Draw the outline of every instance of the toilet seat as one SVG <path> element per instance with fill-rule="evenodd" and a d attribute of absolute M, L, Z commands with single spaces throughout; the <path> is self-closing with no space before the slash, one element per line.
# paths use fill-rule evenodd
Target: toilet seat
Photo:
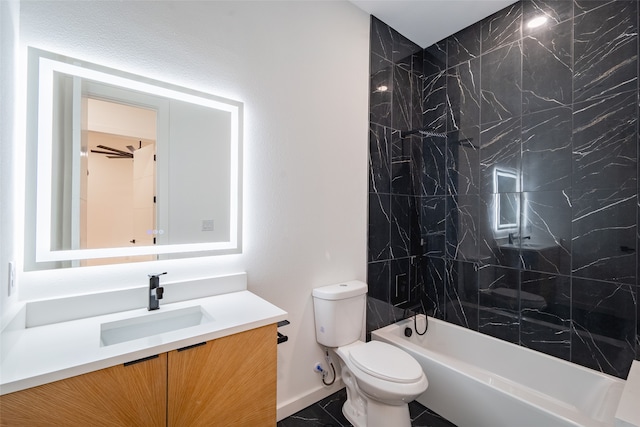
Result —
<path fill-rule="evenodd" d="M 423 376 L 423 370 L 419 363 L 411 356 L 407 353 L 395 347 L 383 342 L 377 341 L 371 341 L 351 349 L 348 356 L 350 360 L 356 367 L 369 375 L 379 379 L 396 383 L 414 383 L 419 381 Z"/>

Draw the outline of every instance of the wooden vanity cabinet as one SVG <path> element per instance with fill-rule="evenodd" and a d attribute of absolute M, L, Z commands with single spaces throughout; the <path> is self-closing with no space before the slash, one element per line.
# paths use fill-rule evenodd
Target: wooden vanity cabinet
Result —
<path fill-rule="evenodd" d="M 152 427 L 165 425 L 166 409 L 166 381 L 167 353 L 128 364 L 123 364 L 39 386 L 0 396 L 0 425 L 13 427 L 66 426 L 72 427 L 101 426 L 129 426 Z"/>
<path fill-rule="evenodd" d="M 169 352 L 168 357 L 168 427 L 199 426 L 276 426 L 276 398 L 277 330 L 274 324 L 210 341 L 206 344 Z"/>
<path fill-rule="evenodd" d="M 0 425 L 13 427 L 62 426 L 135 426 L 139 427 L 180 426 L 276 426 L 276 399 L 277 327 L 273 324 L 148 358 L 0 396 Z"/>

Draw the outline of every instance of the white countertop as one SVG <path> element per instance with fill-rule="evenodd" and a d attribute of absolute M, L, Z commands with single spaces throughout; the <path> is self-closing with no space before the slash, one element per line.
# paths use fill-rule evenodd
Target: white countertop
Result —
<path fill-rule="evenodd" d="M 214 320 L 210 322 L 174 331 L 101 347 L 100 333 L 101 324 L 151 314 L 146 308 L 108 314 L 46 325 L 2 332 L 8 334 L 15 334 L 10 338 L 11 346 L 3 351 L 4 357 L 0 365 L 0 394 L 5 394 L 86 373 L 210 340 L 230 335 L 285 320 L 287 313 L 247 290 L 163 305 L 155 313 L 200 305 Z"/>

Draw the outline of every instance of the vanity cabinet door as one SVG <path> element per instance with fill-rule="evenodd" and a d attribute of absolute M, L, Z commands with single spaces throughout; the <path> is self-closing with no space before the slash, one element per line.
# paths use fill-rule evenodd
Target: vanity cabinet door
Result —
<path fill-rule="evenodd" d="M 167 358 L 166 353 L 149 359 L 112 367 L 20 391 L 0 396 L 0 425 L 13 427 L 22 426 L 63 426 L 67 427 L 106 426 L 164 426 L 166 418 L 166 380 Z"/>
<path fill-rule="evenodd" d="M 211 341 L 184 349 L 168 352 L 168 427 L 199 426 L 276 426 L 276 392 L 277 328 L 273 324 Z"/>

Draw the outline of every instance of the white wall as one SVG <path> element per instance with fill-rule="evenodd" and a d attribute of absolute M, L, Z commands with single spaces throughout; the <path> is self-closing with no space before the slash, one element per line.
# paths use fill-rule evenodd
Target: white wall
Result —
<path fill-rule="evenodd" d="M 248 272 L 250 290 L 286 310 L 292 324 L 282 329 L 291 339 L 278 347 L 278 388 L 279 418 L 287 415 L 332 392 L 322 388 L 319 377 L 312 371 L 313 363 L 323 355 L 315 342 L 311 290 L 315 287 L 351 279 L 366 279 L 368 82 L 368 15 L 346 1 L 254 2 L 167 2 L 106 2 L 28 1 L 20 3 L 20 56 L 29 45 L 245 102 L 243 230 L 243 253 L 239 255 L 21 273 L 19 287 L 21 300 L 94 290 L 109 287 L 146 283 L 146 273 L 168 270 L 171 280 L 244 271 Z M 6 206 L 3 192 L 2 213 Z M 23 147 L 22 140 L 13 145 Z"/>
<path fill-rule="evenodd" d="M 168 180 L 168 196 L 166 201 L 160 197 L 159 203 L 168 204 L 168 218 L 159 218 L 159 228 L 165 229 L 166 233 L 163 237 L 173 244 L 227 241 L 231 240 L 229 207 L 231 203 L 231 169 L 229 160 L 231 156 L 230 144 L 231 136 L 231 113 L 213 110 L 211 108 L 180 101 L 172 100 L 170 104 L 170 121 L 168 153 L 159 153 L 168 157 Z M 212 231 L 202 231 L 203 220 L 212 220 L 214 225 Z M 159 167 L 160 174 L 163 169 Z"/>
<path fill-rule="evenodd" d="M 20 2 L 7 0 L 9 1 L 0 1 L 0 311 L 3 317 L 3 321 L 0 325 L 4 324 L 4 318 L 13 314 L 11 310 L 17 299 L 17 292 L 10 296 L 8 291 L 9 273 L 9 261 L 16 261 L 16 254 L 13 242 L 18 234 L 13 232 L 16 228 L 17 214 L 15 210 L 15 199 L 21 188 L 15 182 L 14 174 L 21 169 L 15 165 L 18 161 L 16 153 L 18 147 L 14 143 L 18 126 L 17 117 L 17 84 L 18 79 L 15 59 L 17 54 Z"/>

